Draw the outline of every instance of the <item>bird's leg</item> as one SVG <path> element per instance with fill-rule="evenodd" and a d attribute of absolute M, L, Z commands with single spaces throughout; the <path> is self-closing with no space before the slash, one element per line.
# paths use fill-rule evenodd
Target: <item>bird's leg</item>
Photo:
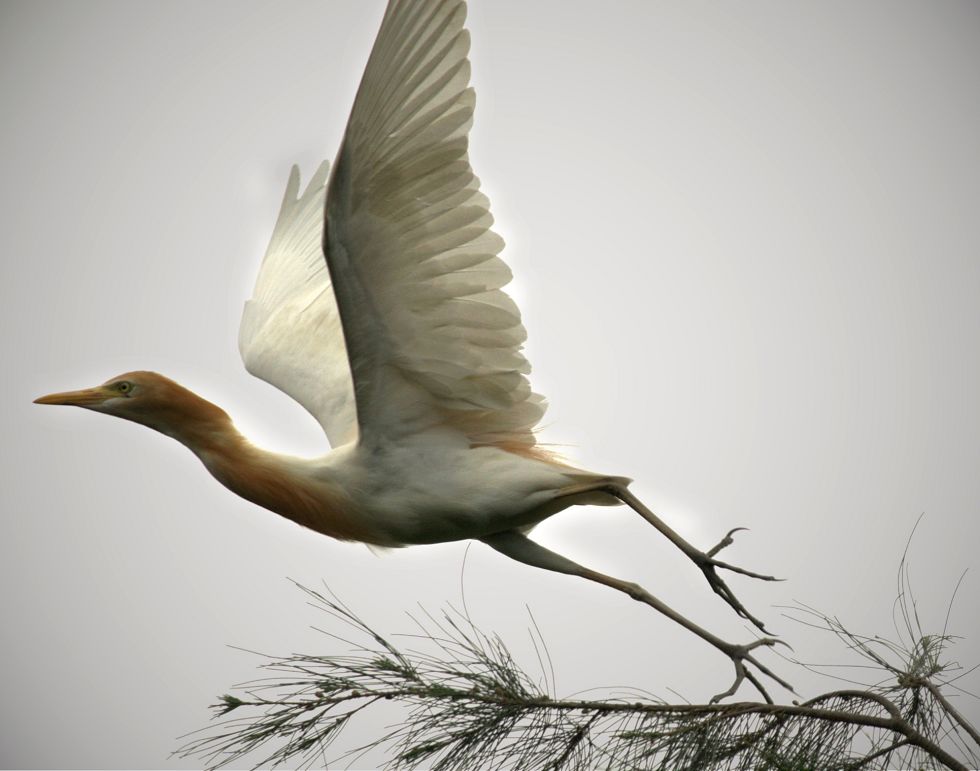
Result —
<path fill-rule="evenodd" d="M 725 654 L 732 660 L 735 668 L 735 679 L 730 688 L 712 698 L 713 703 L 734 694 L 743 681 L 748 680 L 760 693 L 767 703 L 772 703 L 772 699 L 755 674 L 746 667 L 750 664 L 761 673 L 792 692 L 792 687 L 756 659 L 752 653 L 756 648 L 764 646 L 770 647 L 781 641 L 766 636 L 744 645 L 737 645 L 726 642 L 688 619 L 637 584 L 621 580 L 589 569 L 545 548 L 516 531 L 508 531 L 481 538 L 483 542 L 510 558 L 538 568 L 581 577 L 623 592 L 635 600 L 645 603 L 685 628 Z"/>
<path fill-rule="evenodd" d="M 746 528 L 737 528 L 730 530 L 720 542 L 706 552 L 701 551 L 688 542 L 656 515 L 652 512 L 623 485 L 611 484 L 603 488 L 612 495 L 620 499 L 653 525 L 701 569 L 714 592 L 718 595 L 743 618 L 749 621 L 764 633 L 769 634 L 762 622 L 748 611 L 718 574 L 716 569 L 722 569 L 766 581 L 781 580 L 772 576 L 761 574 L 715 559 L 715 555 L 733 542 L 732 534 Z"/>

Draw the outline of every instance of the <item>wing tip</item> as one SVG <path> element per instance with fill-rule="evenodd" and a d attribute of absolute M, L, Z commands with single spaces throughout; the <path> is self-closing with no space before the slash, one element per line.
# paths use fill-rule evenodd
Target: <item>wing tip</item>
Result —
<path fill-rule="evenodd" d="M 327 180 L 330 168 L 330 160 L 324 159 L 318 166 L 310 180 L 306 192 L 317 191 L 326 185 Z"/>

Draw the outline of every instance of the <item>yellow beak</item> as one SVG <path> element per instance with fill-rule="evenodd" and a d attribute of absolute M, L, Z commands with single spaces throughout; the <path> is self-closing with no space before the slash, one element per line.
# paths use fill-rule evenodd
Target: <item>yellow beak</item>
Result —
<path fill-rule="evenodd" d="M 90 407 L 104 401 L 107 395 L 101 387 L 65 392 L 57 393 L 41 396 L 33 401 L 37 404 L 66 405 L 85 407 Z"/>

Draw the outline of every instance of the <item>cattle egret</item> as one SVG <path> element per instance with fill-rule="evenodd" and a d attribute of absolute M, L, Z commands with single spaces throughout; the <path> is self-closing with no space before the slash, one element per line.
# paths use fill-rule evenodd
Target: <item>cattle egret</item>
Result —
<path fill-rule="evenodd" d="M 530 390 L 519 310 L 502 288 L 512 275 L 498 255 L 504 243 L 491 229 L 489 205 L 467 160 L 467 136 L 474 110 L 463 0 L 390 0 L 360 85 L 331 175 L 324 161 L 301 194 L 298 168 L 291 169 L 281 210 L 240 327 L 239 346 L 246 370 L 289 394 L 318 420 L 333 449 L 321 458 L 305 459 L 275 454 L 256 447 L 241 435 L 223 410 L 163 376 L 147 371 L 128 372 L 94 388 L 40 397 L 36 403 L 78 406 L 144 424 L 185 444 L 219 482 L 240 496 L 328 537 L 386 547 L 476 539 L 520 562 L 610 586 L 658 610 L 731 658 L 736 680 L 718 699 L 732 695 L 746 678 L 769 700 L 757 671 L 789 687 L 754 657 L 754 649 L 777 642 L 768 636 L 735 646 L 694 624 L 638 585 L 590 570 L 531 541 L 527 533 L 539 522 L 572 505 L 629 505 L 662 533 L 703 571 L 712 589 L 740 615 L 765 632 L 718 574 L 719 569 L 774 580 L 715 559 L 734 531 L 708 552 L 693 547 L 628 491 L 629 479 L 577 469 L 537 446 L 534 431 L 546 408 L 543 398 Z"/>

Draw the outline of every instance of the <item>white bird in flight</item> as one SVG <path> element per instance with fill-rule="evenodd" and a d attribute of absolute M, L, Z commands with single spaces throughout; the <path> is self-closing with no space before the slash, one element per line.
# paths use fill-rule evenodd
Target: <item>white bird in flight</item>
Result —
<path fill-rule="evenodd" d="M 628 491 L 629 479 L 577 469 L 537 445 L 534 430 L 545 410 L 544 398 L 531 391 L 522 344 L 526 337 L 516 305 L 502 289 L 512 275 L 498 255 L 503 246 L 466 154 L 474 107 L 463 0 L 390 0 L 358 91 L 332 174 L 324 161 L 301 195 L 298 168 L 292 168 L 281 210 L 240 328 L 239 345 L 246 370 L 290 395 L 318 420 L 333 449 L 322 457 L 306 459 L 266 452 L 241 435 L 223 410 L 163 376 L 145 371 L 125 373 L 98 387 L 40 397 L 36 403 L 74 405 L 138 422 L 176 439 L 195 453 L 214 477 L 233 492 L 292 521 L 334 538 L 387 547 L 476 539 L 522 563 L 603 583 L 655 608 L 731 658 L 736 680 L 714 700 L 732 695 L 746 678 L 770 701 L 754 668 L 786 688 L 790 687 L 755 658 L 753 650 L 777 642 L 768 636 L 744 645 L 730 644 L 690 621 L 638 585 L 590 570 L 530 540 L 527 533 L 539 522 L 572 505 L 629 505 L 659 530 L 703 571 L 712 589 L 740 615 L 765 632 L 718 574 L 718 569 L 773 580 L 714 558 L 731 540 L 732 530 L 716 547 L 703 552 L 687 542 Z"/>

